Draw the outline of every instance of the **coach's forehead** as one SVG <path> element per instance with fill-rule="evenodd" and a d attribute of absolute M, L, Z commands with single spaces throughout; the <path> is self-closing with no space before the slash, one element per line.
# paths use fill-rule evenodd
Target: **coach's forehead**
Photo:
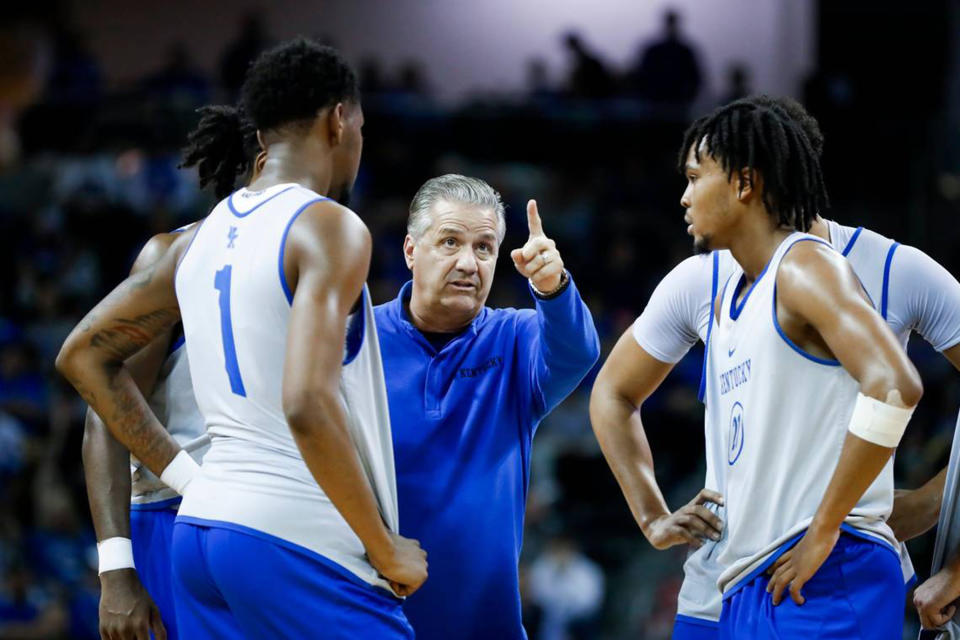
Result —
<path fill-rule="evenodd" d="M 428 212 L 431 230 L 438 231 L 445 228 L 453 228 L 465 231 L 492 231 L 495 236 L 498 226 L 498 218 L 494 209 L 490 206 L 447 199 L 441 199 L 434 203 Z"/>

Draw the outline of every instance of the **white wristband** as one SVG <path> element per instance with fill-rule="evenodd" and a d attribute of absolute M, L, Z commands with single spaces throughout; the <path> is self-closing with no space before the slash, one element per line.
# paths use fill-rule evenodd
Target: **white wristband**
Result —
<path fill-rule="evenodd" d="M 116 536 L 97 543 L 99 562 L 98 574 L 102 575 L 105 572 L 122 569 L 135 569 L 131 539 Z"/>
<path fill-rule="evenodd" d="M 897 447 L 905 431 L 907 425 L 915 408 L 904 408 L 891 405 L 859 393 L 855 404 L 854 411 L 849 424 L 849 431 L 859 437 L 870 442 L 884 447 L 893 448 Z"/>
<path fill-rule="evenodd" d="M 187 451 L 181 450 L 167 466 L 165 467 L 160 476 L 160 480 L 183 496 L 187 487 L 192 480 L 200 472 L 200 467 Z"/>

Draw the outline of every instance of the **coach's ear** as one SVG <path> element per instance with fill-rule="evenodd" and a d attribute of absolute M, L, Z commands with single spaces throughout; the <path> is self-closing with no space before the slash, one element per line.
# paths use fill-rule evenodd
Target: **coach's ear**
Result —
<path fill-rule="evenodd" d="M 403 248 L 403 253 L 407 267 L 412 271 L 414 260 L 415 241 L 409 234 L 405 236 Z"/>

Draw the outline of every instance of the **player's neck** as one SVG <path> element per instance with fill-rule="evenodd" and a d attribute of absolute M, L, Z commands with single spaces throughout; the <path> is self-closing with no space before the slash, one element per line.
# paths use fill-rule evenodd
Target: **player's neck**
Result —
<path fill-rule="evenodd" d="M 744 271 L 748 282 L 756 280 L 769 262 L 780 243 L 793 231 L 783 227 L 772 226 L 769 217 L 762 218 L 758 217 L 752 220 L 747 220 L 739 231 L 730 242 L 730 250 L 735 259 Z"/>
<path fill-rule="evenodd" d="M 322 167 L 322 163 L 309 162 L 303 155 L 301 151 L 283 143 L 276 143 L 271 145 L 268 157 L 256 180 L 249 185 L 250 190 L 261 190 L 278 184 L 289 183 L 296 183 L 321 195 L 328 196 L 331 184 L 330 167 L 325 167 L 318 171 L 317 166 Z"/>

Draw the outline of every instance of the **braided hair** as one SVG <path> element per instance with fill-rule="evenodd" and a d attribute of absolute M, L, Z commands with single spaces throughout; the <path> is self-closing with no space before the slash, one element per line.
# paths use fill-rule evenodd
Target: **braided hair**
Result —
<path fill-rule="evenodd" d="M 260 150 L 256 129 L 239 108 L 226 105 L 209 105 L 196 110 L 201 116 L 197 127 L 188 134 L 188 143 L 183 152 L 179 168 L 197 167 L 200 187 L 205 188 L 211 184 L 216 198 L 223 199 L 237 188 L 237 180 L 248 175 Z"/>
<path fill-rule="evenodd" d="M 799 106 L 766 96 L 752 96 L 728 104 L 695 121 L 686 131 L 678 160 L 678 170 L 683 173 L 690 149 L 700 161 L 701 148 L 725 169 L 730 180 L 737 172 L 741 189 L 751 180 L 740 172 L 748 168 L 762 177 L 762 202 L 769 213 L 776 217 L 777 223 L 807 232 L 818 214 L 829 205 L 820 163 L 823 139 L 815 120 L 803 111 L 810 118 L 799 121 L 792 115 Z M 810 140 L 807 130 L 816 132 L 816 140 Z"/>

